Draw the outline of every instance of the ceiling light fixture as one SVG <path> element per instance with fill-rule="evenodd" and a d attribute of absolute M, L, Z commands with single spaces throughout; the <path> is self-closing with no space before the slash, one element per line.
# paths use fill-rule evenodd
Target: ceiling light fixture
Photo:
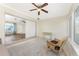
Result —
<path fill-rule="evenodd" d="M 41 11 L 46 12 L 44 13 L 48 13 L 48 11 L 44 9 L 42 9 L 48 5 L 48 3 L 40 4 L 42 5 L 38 4 L 38 5 L 34 3 L 31 4 L 33 5 L 37 8 L 35 8 L 28 11 L 33 11 L 37 10 L 38 14 L 38 16 L 37 20 L 41 19 L 39 18 Z"/>
<path fill-rule="evenodd" d="M 41 9 L 37 9 L 37 11 L 41 11 Z"/>

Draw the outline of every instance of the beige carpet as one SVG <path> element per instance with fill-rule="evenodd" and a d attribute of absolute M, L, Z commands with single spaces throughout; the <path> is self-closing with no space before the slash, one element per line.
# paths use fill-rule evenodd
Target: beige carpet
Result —
<path fill-rule="evenodd" d="M 17 46 L 8 47 L 9 54 L 12 56 L 57 56 L 57 54 L 56 54 L 52 51 L 47 48 L 46 40 L 41 38 L 37 39 L 39 38 L 35 38 L 27 40 L 26 41 L 22 43 L 20 42 L 22 44 L 15 45 Z"/>

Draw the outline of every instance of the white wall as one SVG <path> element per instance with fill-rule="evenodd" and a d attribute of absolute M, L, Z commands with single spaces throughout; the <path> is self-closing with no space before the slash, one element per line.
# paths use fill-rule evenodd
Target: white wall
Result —
<path fill-rule="evenodd" d="M 66 17 L 63 17 L 59 18 L 53 18 L 55 19 L 52 18 L 47 20 L 41 21 L 38 23 L 38 36 L 41 36 L 43 32 L 51 32 L 53 34 L 52 38 L 60 38 L 66 36 L 68 36 L 68 18 Z"/>
<path fill-rule="evenodd" d="M 0 38 L 2 42 L 3 45 L 5 42 L 5 35 L 4 37 L 5 33 L 4 31 L 4 27 L 5 19 L 4 21 L 5 16 L 4 18 L 5 13 L 4 15 L 4 10 L 0 5 Z"/>
<path fill-rule="evenodd" d="M 16 26 L 16 32 L 19 33 L 25 33 L 25 23 L 19 22 L 21 23 L 17 23 Z"/>
<path fill-rule="evenodd" d="M 35 26 L 35 22 L 30 21 L 26 21 L 26 38 L 32 37 L 35 36 L 35 32 L 36 30 Z"/>
<path fill-rule="evenodd" d="M 19 33 L 25 33 L 25 24 L 26 23 L 22 22 L 26 20 L 21 18 L 16 18 L 17 22 L 16 20 L 17 24 L 16 22 L 16 32 Z"/>

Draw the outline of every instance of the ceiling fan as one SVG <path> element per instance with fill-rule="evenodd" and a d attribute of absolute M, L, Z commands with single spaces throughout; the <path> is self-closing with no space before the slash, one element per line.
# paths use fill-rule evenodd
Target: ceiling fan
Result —
<path fill-rule="evenodd" d="M 37 5 L 34 3 L 31 4 L 33 5 L 37 8 L 36 9 L 32 9 L 28 11 L 33 11 L 37 10 L 38 12 L 38 17 L 40 15 L 40 11 L 42 11 L 46 13 L 48 13 L 48 11 L 44 9 L 43 8 L 49 4 L 47 3 L 45 3 L 41 5 Z"/>

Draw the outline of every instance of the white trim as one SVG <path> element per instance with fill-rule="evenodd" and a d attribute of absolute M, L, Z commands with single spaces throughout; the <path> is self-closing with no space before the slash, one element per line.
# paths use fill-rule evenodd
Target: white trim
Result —
<path fill-rule="evenodd" d="M 28 20 L 36 22 L 35 19 L 29 16 L 26 16 L 28 15 L 22 12 L 12 8 L 7 6 L 4 4 L 2 4 L 1 7 L 5 10 L 5 14 L 13 15 L 14 16 L 22 18 Z M 16 13 L 17 13 L 17 14 L 16 15 Z"/>
<path fill-rule="evenodd" d="M 79 46 L 74 42 L 75 36 L 75 20 L 74 15 L 75 17 L 74 13 L 75 15 L 75 10 L 76 10 L 78 5 L 76 3 L 73 8 L 73 11 L 71 15 L 71 38 L 69 40 L 70 43 L 77 55 L 79 56 Z"/>

